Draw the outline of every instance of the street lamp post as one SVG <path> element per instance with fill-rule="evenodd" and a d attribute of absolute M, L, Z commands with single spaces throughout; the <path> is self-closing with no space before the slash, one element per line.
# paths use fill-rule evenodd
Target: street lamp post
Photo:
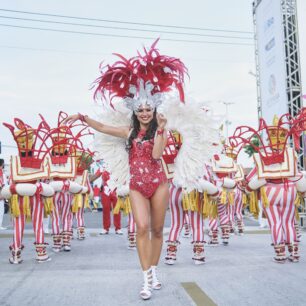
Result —
<path fill-rule="evenodd" d="M 233 102 L 220 101 L 220 103 L 224 104 L 226 108 L 226 116 L 225 114 L 226 118 L 225 117 L 226 121 L 225 119 L 226 133 L 226 143 L 228 139 L 228 130 L 229 126 L 231 123 L 231 121 L 229 121 L 229 111 L 228 107 L 231 105 L 236 104 Z"/>

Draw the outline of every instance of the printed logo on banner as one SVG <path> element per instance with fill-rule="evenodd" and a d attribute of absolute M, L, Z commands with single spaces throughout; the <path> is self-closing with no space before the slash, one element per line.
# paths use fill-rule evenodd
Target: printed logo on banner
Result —
<path fill-rule="evenodd" d="M 275 45 L 275 37 L 274 37 L 266 44 L 265 48 L 266 52 L 270 51 Z"/>
<path fill-rule="evenodd" d="M 266 21 L 264 26 L 264 30 L 265 32 L 271 28 L 271 27 L 274 23 L 274 18 L 273 16 L 271 17 L 267 20 Z"/>
<path fill-rule="evenodd" d="M 276 93 L 276 79 L 274 74 L 271 74 L 269 80 L 269 92 L 272 96 L 273 95 Z"/>

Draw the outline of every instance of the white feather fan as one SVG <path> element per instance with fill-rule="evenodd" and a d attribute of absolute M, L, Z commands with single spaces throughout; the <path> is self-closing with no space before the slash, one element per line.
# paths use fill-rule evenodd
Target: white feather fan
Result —
<path fill-rule="evenodd" d="M 182 135 L 183 143 L 175 160 L 173 183 L 178 186 L 183 187 L 187 191 L 191 191 L 198 185 L 197 181 L 205 176 L 206 172 L 204 165 L 210 161 L 212 155 L 220 151 L 220 146 L 212 146 L 220 143 L 220 129 L 221 118 L 213 115 L 207 104 L 187 99 L 184 104 L 177 99 L 173 98 L 166 101 L 159 111 L 165 114 L 167 121 L 167 129 L 172 130 L 176 130 Z"/>
<path fill-rule="evenodd" d="M 121 138 L 116 137 L 107 135 L 96 131 L 94 142 L 94 150 L 97 151 L 97 158 L 103 159 L 106 164 L 106 169 L 110 172 L 111 176 L 110 180 L 108 184 L 112 190 L 125 184 L 129 181 L 129 170 L 128 153 L 125 148 L 125 144 L 126 140 Z M 102 112 L 98 116 L 97 120 L 105 124 L 118 127 L 121 126 L 130 126 L 130 116 L 129 112 L 126 108 L 115 105 L 116 110 L 109 108 L 103 108 Z"/>

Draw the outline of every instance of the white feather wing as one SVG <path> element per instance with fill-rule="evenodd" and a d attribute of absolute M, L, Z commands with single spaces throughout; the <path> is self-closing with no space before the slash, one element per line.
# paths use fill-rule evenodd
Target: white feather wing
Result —
<path fill-rule="evenodd" d="M 98 132 L 95 133 L 94 146 L 96 152 L 97 150 L 97 158 L 103 159 L 107 166 L 106 166 L 111 175 L 112 187 L 111 189 L 121 186 L 129 182 L 129 170 L 128 153 L 125 148 L 126 144 L 126 140 L 125 139 L 108 135 Z M 110 108 L 104 108 L 102 112 L 98 116 L 97 120 L 102 122 L 105 124 L 117 127 L 122 126 L 129 126 L 130 124 L 129 114 L 127 110 L 122 109 L 118 109 L 114 110 Z"/>
<path fill-rule="evenodd" d="M 220 147 L 212 145 L 220 142 L 219 128 L 220 126 L 221 118 L 213 115 L 212 111 L 207 108 L 207 104 L 189 100 L 184 103 L 179 102 L 177 99 L 172 99 L 167 101 L 163 107 L 162 112 L 167 116 L 167 128 L 171 130 L 176 130 L 182 135 L 183 143 L 175 160 L 173 181 L 175 185 L 180 186 L 189 191 L 197 187 L 198 180 L 203 177 L 206 173 L 204 165 L 210 161 L 212 155 L 219 151 Z"/>

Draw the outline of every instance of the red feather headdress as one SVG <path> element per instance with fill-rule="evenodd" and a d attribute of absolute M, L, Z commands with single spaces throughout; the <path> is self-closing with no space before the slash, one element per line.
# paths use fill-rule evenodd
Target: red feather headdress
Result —
<path fill-rule="evenodd" d="M 159 39 L 157 39 L 148 51 L 144 47 L 144 55 L 138 54 L 137 56 L 127 59 L 119 54 L 114 54 L 121 59 L 112 65 L 108 65 L 101 68 L 101 76 L 95 80 L 94 85 L 96 88 L 94 94 L 95 99 L 100 98 L 104 101 L 108 101 L 106 92 L 110 100 L 110 105 L 113 98 L 121 98 L 125 100 L 128 108 L 135 110 L 142 104 L 147 104 L 155 108 L 162 102 L 162 94 L 171 91 L 174 87 L 178 90 L 181 101 L 184 101 L 184 92 L 183 87 L 185 74 L 187 74 L 187 69 L 180 59 L 171 57 L 165 55 L 161 55 L 156 47 Z"/>

